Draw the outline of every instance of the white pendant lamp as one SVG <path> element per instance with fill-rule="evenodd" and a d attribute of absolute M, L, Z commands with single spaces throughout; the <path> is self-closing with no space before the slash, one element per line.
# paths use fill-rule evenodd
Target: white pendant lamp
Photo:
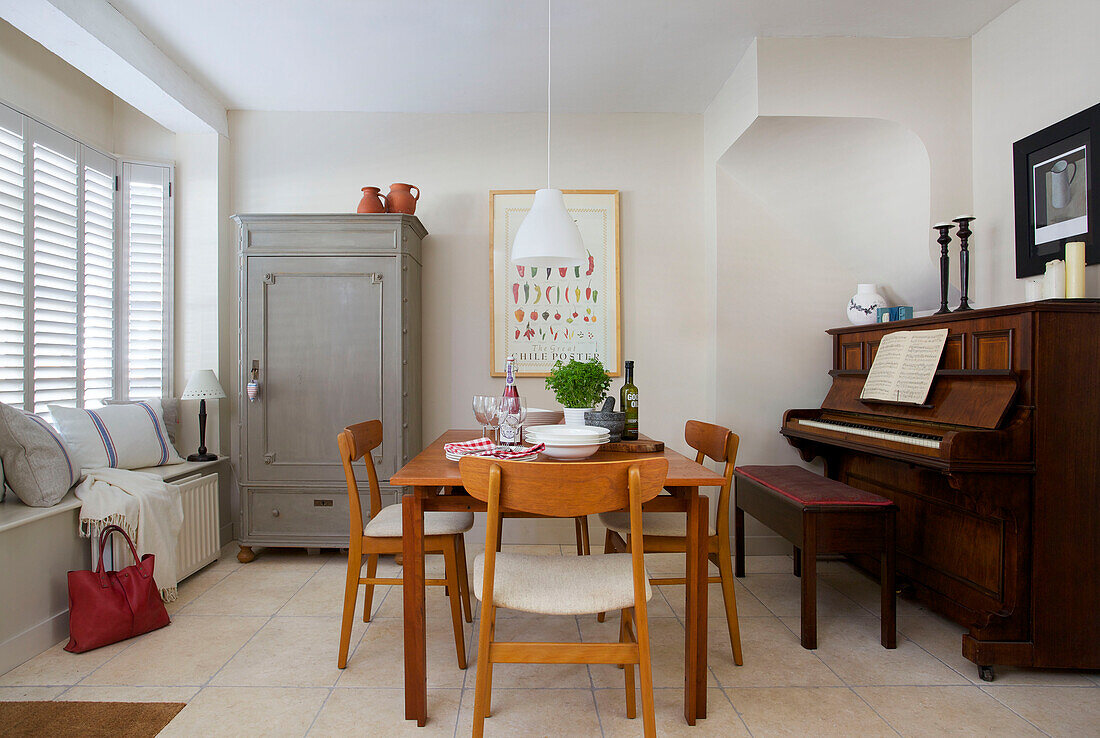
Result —
<path fill-rule="evenodd" d="M 578 227 L 566 209 L 562 191 L 550 188 L 550 153 L 551 109 L 550 82 L 551 74 L 550 29 L 551 14 L 548 0 L 548 45 L 547 114 L 547 188 L 536 191 L 533 205 L 517 231 L 512 247 L 511 260 L 513 264 L 524 266 L 558 267 L 577 266 L 587 263 L 587 255 Z"/>

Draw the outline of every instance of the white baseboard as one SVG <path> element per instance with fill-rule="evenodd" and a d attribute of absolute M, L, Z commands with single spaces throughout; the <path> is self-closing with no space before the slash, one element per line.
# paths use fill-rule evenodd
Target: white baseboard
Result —
<path fill-rule="evenodd" d="M 0 645 L 0 675 L 5 673 L 16 667 L 63 640 L 67 639 L 69 634 L 69 614 L 67 609 L 22 632 L 11 637 Z"/>

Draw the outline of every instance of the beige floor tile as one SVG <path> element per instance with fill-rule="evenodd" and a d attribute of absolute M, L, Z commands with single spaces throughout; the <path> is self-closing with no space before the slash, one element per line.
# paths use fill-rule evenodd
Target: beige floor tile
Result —
<path fill-rule="evenodd" d="M 818 621 L 818 641 L 817 656 L 849 685 L 950 685 L 969 684 L 965 678 L 903 635 L 897 635 L 897 649 L 885 649 L 880 643 L 880 620 L 876 617 L 820 617 Z M 799 618 L 784 618 L 783 622 L 795 633 L 799 632 L 800 622 Z"/>
<path fill-rule="evenodd" d="M 497 687 L 492 691 L 491 716 L 485 720 L 485 736 L 523 736 L 530 738 L 545 736 L 568 736 L 578 738 L 601 736 L 599 719 L 592 692 L 588 689 L 510 689 Z M 472 733 L 474 690 L 467 689 L 463 691 L 462 706 L 455 735 L 466 736 Z"/>
<path fill-rule="evenodd" d="M 451 606 L 448 594 L 444 594 L 445 587 L 435 586 L 428 586 L 425 590 L 425 611 L 427 619 L 451 621 Z M 399 585 L 394 585 L 389 594 L 375 608 L 374 618 L 403 618 L 403 588 Z M 478 600 L 471 590 L 471 609 Z M 362 592 L 360 592 L 359 608 L 362 609 Z"/>
<path fill-rule="evenodd" d="M 976 685 L 986 685 L 979 677 L 977 666 L 962 655 L 961 638 L 966 629 L 934 613 L 921 616 L 898 617 L 898 632 L 903 634 L 934 655 L 962 675 L 967 681 Z M 995 666 L 995 685 L 1011 684 L 1057 686 L 1089 686 L 1093 684 L 1086 673 L 1073 670 L 1029 669 L 1006 666 Z"/>
<path fill-rule="evenodd" d="M 770 574 L 750 574 L 739 580 L 771 613 L 779 617 L 798 616 L 801 611 L 801 579 L 788 573 L 772 573 Z M 868 615 L 867 611 L 857 603 L 830 586 L 819 580 L 817 591 L 817 611 L 819 616 Z"/>
<path fill-rule="evenodd" d="M 269 548 L 255 547 L 256 558 L 252 562 L 242 565 L 241 570 L 275 568 L 283 570 L 293 568 L 308 571 L 316 571 L 331 559 L 340 555 L 336 550 L 323 550 L 317 554 L 309 554 L 305 548 Z"/>
<path fill-rule="evenodd" d="M 764 574 L 791 574 L 793 570 L 793 558 L 789 555 L 769 555 L 767 556 L 746 556 L 745 569 L 747 575 Z"/>
<path fill-rule="evenodd" d="M 683 689 L 655 689 L 654 696 L 657 735 L 666 736 L 697 736 L 702 734 L 714 736 L 733 737 L 750 735 L 741 719 L 721 690 L 713 687 L 708 692 L 706 720 L 698 721 L 694 727 L 687 724 L 683 716 Z M 636 716 L 633 720 L 626 717 L 625 692 L 621 689 L 602 689 L 596 691 L 600 721 L 605 737 L 636 737 L 642 732 L 641 691 L 636 692 Z"/>
<path fill-rule="evenodd" d="M 70 685 L 75 684 L 124 650 L 135 642 L 128 640 L 79 654 L 70 653 L 63 650 L 66 640 L 50 648 L 0 677 L 0 686 L 25 686 Z"/>
<path fill-rule="evenodd" d="M 403 691 L 394 689 L 336 688 L 323 707 L 310 731 L 309 736 L 357 736 L 361 735 L 382 736 L 453 736 L 461 699 L 462 691 L 458 689 L 433 689 L 428 692 L 429 717 L 425 727 L 417 728 L 415 721 L 404 720 Z"/>
<path fill-rule="evenodd" d="M 67 688 L 63 686 L 15 686 L 13 687 L 0 687 L 0 701 L 45 701 L 54 699 Z"/>
<path fill-rule="evenodd" d="M 214 677 L 209 684 L 217 686 L 274 686 L 329 687 L 335 684 L 341 672 L 337 666 L 341 620 L 337 617 L 274 617 L 248 641 Z M 353 625 L 352 642 L 358 643 L 367 627 L 360 621 Z"/>
<path fill-rule="evenodd" d="M 370 624 L 355 650 L 349 657 L 347 667 L 340 675 L 337 687 L 402 688 L 404 683 L 403 639 L 403 622 L 398 619 L 377 619 Z M 429 688 L 461 688 L 467 672 L 458 668 L 455 645 L 449 623 L 429 622 L 427 645 L 427 675 Z M 473 641 L 467 625 L 466 645 L 469 668 L 473 672 L 473 658 L 470 654 Z"/>
<path fill-rule="evenodd" d="M 710 620 L 708 626 L 708 665 L 720 684 L 727 689 L 733 687 L 838 686 L 844 683 L 811 651 L 801 648 L 797 637 L 775 617 L 741 618 L 741 633 L 743 656 L 743 666 L 734 664 L 724 621 Z"/>
<path fill-rule="evenodd" d="M 278 615 L 313 616 L 338 616 L 342 614 L 347 565 L 346 557 L 333 557 L 312 576 L 278 611 Z M 383 601 L 390 590 L 390 585 L 375 585 L 372 603 L 372 614 L 376 614 Z M 365 593 L 365 586 L 360 585 L 357 592 L 357 618 L 360 622 Z M 366 566 L 364 562 L 360 576 L 366 576 Z"/>
<path fill-rule="evenodd" d="M 771 612 L 747 589 L 739 582 L 735 582 L 735 592 L 738 616 L 744 617 L 772 616 Z M 686 617 L 686 590 L 685 586 L 669 585 L 665 585 L 657 587 L 671 607 L 676 616 L 682 618 Z M 708 586 L 708 618 L 725 619 L 725 607 L 722 584 L 714 583 Z"/>
<path fill-rule="evenodd" d="M 204 685 L 265 623 L 267 619 L 251 617 L 204 617 L 180 615 L 169 626 L 142 636 L 131 646 L 83 680 L 81 685 L 179 686 L 184 685 Z"/>
<path fill-rule="evenodd" d="M 758 736 L 895 736 L 896 734 L 862 699 L 847 688 L 825 687 L 792 688 L 726 689 L 727 694 L 752 734 Z"/>
<path fill-rule="evenodd" d="M 176 601 L 164 604 L 170 615 L 174 615 L 232 573 L 241 566 L 238 561 L 236 567 L 224 566 L 218 566 L 219 561 L 195 573 L 179 584 Z"/>
<path fill-rule="evenodd" d="M 652 619 L 650 623 L 651 662 L 654 686 L 660 688 L 682 688 L 684 683 L 684 663 L 685 631 L 678 621 L 673 619 Z M 581 624 L 582 633 L 585 641 L 614 641 L 618 638 L 619 616 L 609 617 L 604 624 L 582 619 Z M 612 665 L 597 664 L 589 667 L 593 683 L 598 688 L 621 688 L 624 684 L 623 671 Z M 712 675 L 708 673 L 708 684 L 719 686 Z M 636 671 L 635 680 L 637 684 L 639 678 Z"/>
<path fill-rule="evenodd" d="M 65 691 L 55 699 L 66 701 L 125 702 L 188 702 L 199 692 L 199 686 L 174 687 L 142 687 L 120 686 L 87 686 L 77 685 Z"/>
<path fill-rule="evenodd" d="M 329 694 L 328 689 L 303 689 L 240 687 L 206 687 L 159 733 L 161 737 L 181 736 L 189 738 L 196 736 L 212 737 L 223 736 L 234 738 L 249 736 L 303 736 Z"/>
<path fill-rule="evenodd" d="M 985 685 L 982 690 L 1023 718 L 1029 721 L 1041 730 L 1055 737 L 1063 736 L 1074 737 L 1100 734 L 1100 687 L 1045 687 Z"/>
<path fill-rule="evenodd" d="M 819 562 L 818 582 L 826 584 L 857 603 L 870 614 L 878 615 L 880 611 L 880 601 L 881 591 L 877 581 L 845 560 Z M 898 616 L 917 616 L 931 613 L 926 607 L 914 599 L 898 595 L 896 602 Z"/>
<path fill-rule="evenodd" d="M 589 688 L 591 684 L 586 666 L 582 664 L 496 664 L 493 668 L 493 684 L 513 688 Z M 523 618 L 497 619 L 496 640 L 501 641 L 554 642 L 579 642 L 581 638 L 576 618 L 572 616 L 529 615 Z M 467 689 L 475 685 L 477 672 L 476 662 L 477 658 L 476 644 L 474 644 L 466 682 Z"/>
<path fill-rule="evenodd" d="M 887 721 L 904 736 L 941 736 L 947 734 L 961 736 L 1038 736 L 1043 734 L 975 686 L 951 687 L 860 687 L 855 690 Z"/>
<path fill-rule="evenodd" d="M 254 562 L 237 570 L 220 581 L 181 610 L 182 615 L 214 615 L 270 616 L 274 614 L 288 602 L 306 583 L 317 570 L 293 565 L 283 566 L 254 566 Z"/>

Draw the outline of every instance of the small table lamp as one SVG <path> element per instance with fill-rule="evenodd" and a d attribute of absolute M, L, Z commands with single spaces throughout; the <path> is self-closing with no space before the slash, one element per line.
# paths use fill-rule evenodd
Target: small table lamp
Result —
<path fill-rule="evenodd" d="M 187 457 L 187 461 L 213 461 L 218 459 L 217 455 L 208 453 L 205 444 L 206 416 L 206 399 L 221 399 L 226 397 L 213 370 L 203 369 L 192 373 L 186 386 L 181 396 L 181 400 L 194 399 L 200 399 L 199 412 L 199 427 L 200 439 L 198 452 Z"/>

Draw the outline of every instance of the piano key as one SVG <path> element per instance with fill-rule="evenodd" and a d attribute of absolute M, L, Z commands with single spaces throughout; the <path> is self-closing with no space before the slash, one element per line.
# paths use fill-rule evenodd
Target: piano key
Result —
<path fill-rule="evenodd" d="M 867 437 L 897 442 L 905 444 L 936 449 L 940 448 L 942 436 L 906 431 L 842 421 L 818 421 L 802 419 L 797 419 L 798 424 L 802 425 Z"/>

